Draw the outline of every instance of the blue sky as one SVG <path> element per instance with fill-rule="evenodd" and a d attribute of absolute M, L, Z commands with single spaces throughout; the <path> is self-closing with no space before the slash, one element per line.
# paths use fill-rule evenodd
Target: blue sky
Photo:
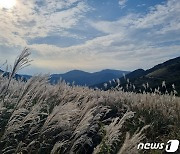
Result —
<path fill-rule="evenodd" d="M 27 1 L 25 0 L 6 0 L 10 2 L 17 1 L 13 7 L 7 8 L 0 1 L 0 64 L 3 64 L 6 58 L 11 65 L 19 52 L 25 47 L 29 47 L 32 53 L 31 57 L 33 61 L 29 67 L 20 72 L 23 73 L 31 74 L 42 73 L 62 73 L 70 70 L 77 69 L 92 72 L 104 69 L 110 69 L 133 70 L 139 68 L 147 69 L 159 63 L 174 57 L 180 56 L 180 0 L 53 0 L 35 0 Z"/>

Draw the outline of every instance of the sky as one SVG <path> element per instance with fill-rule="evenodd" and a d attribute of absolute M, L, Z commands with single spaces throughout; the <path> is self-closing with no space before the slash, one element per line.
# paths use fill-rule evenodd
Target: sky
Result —
<path fill-rule="evenodd" d="M 0 0 L 0 66 L 7 60 L 9 64 L 13 64 L 14 60 L 24 47 L 28 47 L 32 53 L 31 56 L 32 61 L 30 66 L 20 72 L 26 74 L 49 73 L 62 73 L 75 69 L 93 72 L 105 69 L 112 69 L 132 71 L 139 68 L 147 69 L 157 64 L 180 55 L 180 0 L 52 0 L 6 0 L 8 4 L 4 4 L 4 0 Z"/>

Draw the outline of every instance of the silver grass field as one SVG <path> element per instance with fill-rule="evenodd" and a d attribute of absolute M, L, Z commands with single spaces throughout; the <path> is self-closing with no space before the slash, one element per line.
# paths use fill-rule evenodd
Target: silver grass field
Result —
<path fill-rule="evenodd" d="M 14 66 L 7 77 L 1 74 L 0 79 L 0 153 L 5 154 L 11 154 L 15 153 L 22 154 L 84 154 L 128 154 L 149 153 L 156 154 L 163 153 L 163 150 L 138 150 L 137 145 L 141 142 L 166 142 L 171 139 L 180 139 L 180 98 L 173 93 L 160 95 L 158 92 L 146 93 L 140 93 L 126 92 L 117 88 L 105 91 L 90 89 L 87 87 L 75 86 L 71 86 L 62 81 L 55 85 L 49 84 L 49 75 L 37 75 L 26 81 L 16 80 L 14 78 L 15 74 L 21 69 L 27 66 L 31 60 L 29 59 L 30 53 L 28 49 L 25 49 L 15 61 Z"/>

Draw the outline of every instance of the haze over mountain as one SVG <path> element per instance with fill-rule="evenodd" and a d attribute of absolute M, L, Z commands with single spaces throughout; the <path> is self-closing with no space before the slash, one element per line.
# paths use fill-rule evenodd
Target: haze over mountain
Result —
<path fill-rule="evenodd" d="M 180 93 L 180 57 L 176 57 L 178 58 L 171 59 L 163 63 L 157 65 L 147 70 L 139 69 L 136 70 L 126 75 L 126 79 L 123 78 L 125 77 L 120 78 L 120 83 L 124 90 L 131 91 L 133 90 L 133 87 L 129 85 L 133 85 L 136 87 L 135 91 L 144 90 L 144 88 L 143 84 L 146 85 L 147 91 L 150 91 L 150 87 L 153 90 L 159 87 L 162 92 L 165 92 L 167 89 L 169 92 L 173 90 L 173 89 L 172 85 L 174 84 L 177 92 Z M 104 87 L 104 83 L 98 84 L 90 87 L 95 87 L 99 88 L 106 89 L 106 90 L 110 88 L 118 86 L 117 85 L 117 83 L 111 82 L 111 85 L 108 81 L 107 86 L 107 88 Z M 126 88 L 127 84 L 127 79 L 131 80 L 130 81 L 130 83 L 128 85 L 128 89 Z M 165 85 L 166 86 L 162 87 L 162 82 L 165 81 Z M 148 82 L 148 86 L 147 84 Z"/>

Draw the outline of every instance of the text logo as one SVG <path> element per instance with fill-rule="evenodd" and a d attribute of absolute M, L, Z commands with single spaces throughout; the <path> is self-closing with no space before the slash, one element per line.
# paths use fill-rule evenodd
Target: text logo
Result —
<path fill-rule="evenodd" d="M 166 144 L 164 143 L 139 143 L 137 149 L 140 149 L 151 150 L 149 149 L 154 150 L 161 150 L 165 149 L 166 152 L 176 152 L 178 149 L 179 145 L 179 141 L 177 140 L 169 140 Z"/>
<path fill-rule="evenodd" d="M 177 140 L 170 140 L 167 142 L 166 149 L 165 148 L 166 152 L 176 152 L 178 149 L 179 145 L 179 141 Z"/>

